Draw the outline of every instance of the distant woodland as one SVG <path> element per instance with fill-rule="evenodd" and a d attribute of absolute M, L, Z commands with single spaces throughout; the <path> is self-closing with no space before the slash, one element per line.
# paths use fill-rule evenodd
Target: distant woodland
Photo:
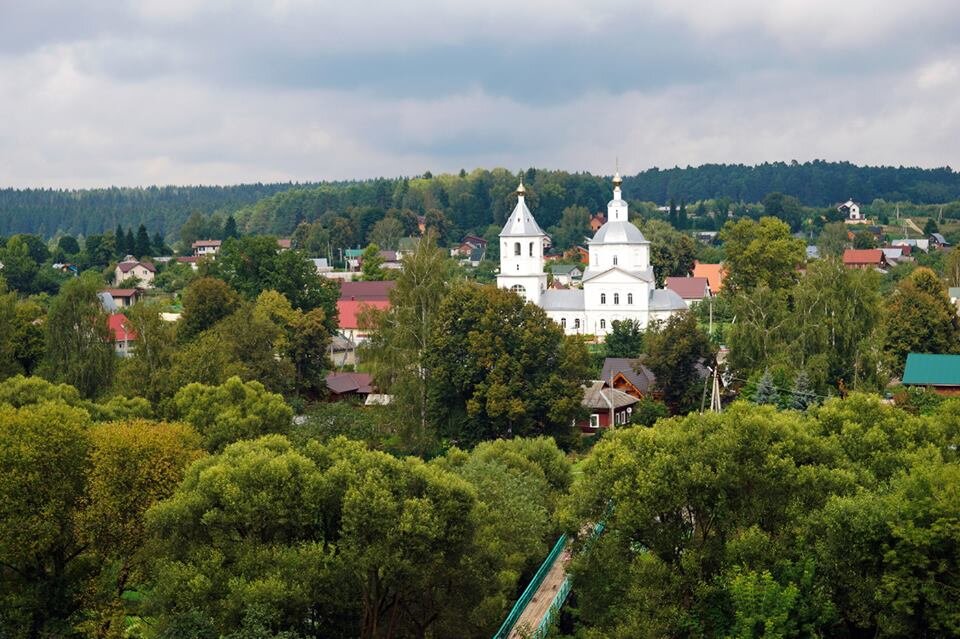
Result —
<path fill-rule="evenodd" d="M 429 171 L 417 177 L 306 184 L 256 184 L 218 187 L 204 186 L 94 189 L 90 190 L 0 189 L 0 236 L 29 232 L 48 237 L 64 234 L 84 236 L 123 226 L 145 225 L 151 234 L 158 232 L 170 241 L 180 240 L 180 229 L 191 216 L 235 216 L 243 232 L 290 235 L 300 223 L 316 221 L 326 215 L 349 216 L 364 226 L 363 217 L 374 221 L 389 209 L 439 217 L 439 223 L 457 231 L 482 230 L 491 224 L 500 224 L 513 204 L 512 195 L 518 175 L 503 168 L 433 176 Z M 814 161 L 805 163 L 765 163 L 757 166 L 719 165 L 665 169 L 653 168 L 625 178 L 624 189 L 629 200 L 665 204 L 671 200 L 692 203 L 717 198 L 736 203 L 756 203 L 772 192 L 793 196 L 806 207 L 825 207 L 851 197 L 865 203 L 876 201 L 936 204 L 960 200 L 960 174 L 948 167 L 932 169 L 896 167 L 861 167 L 845 162 Z M 557 225 L 566 207 L 581 206 L 592 212 L 602 210 L 611 190 L 606 176 L 530 169 L 521 172 L 530 192 L 530 203 L 543 227 Z M 951 206 L 944 215 L 957 218 L 960 208 Z"/>

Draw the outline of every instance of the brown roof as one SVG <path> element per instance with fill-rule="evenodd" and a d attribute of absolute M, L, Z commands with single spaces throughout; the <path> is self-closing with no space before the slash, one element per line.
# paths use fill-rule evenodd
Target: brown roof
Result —
<path fill-rule="evenodd" d="M 622 358 L 606 358 L 603 363 L 601 375 L 602 380 L 608 383 L 617 373 L 621 374 L 640 391 L 644 393 L 649 392 L 656 378 L 653 372 L 643 365 L 640 359 Z"/>
<path fill-rule="evenodd" d="M 342 373 L 329 373 L 325 380 L 327 388 L 334 394 L 341 394 L 353 392 L 363 394 L 368 394 L 372 392 L 372 375 L 365 373 L 344 372 Z"/>
<path fill-rule="evenodd" d="M 667 288 L 674 291 L 686 300 L 698 300 L 702 299 L 708 295 L 709 280 L 705 277 L 667 277 L 665 282 Z"/>
<path fill-rule="evenodd" d="M 873 265 L 881 265 L 884 261 L 883 251 L 879 249 L 846 249 L 843 254 L 843 263 L 850 265 L 860 265 L 864 264 Z"/>
<path fill-rule="evenodd" d="M 197 240 L 192 243 L 192 248 L 205 247 L 218 247 L 222 245 L 222 240 Z"/>
<path fill-rule="evenodd" d="M 598 409 L 609 410 L 611 407 L 615 409 L 630 406 L 637 403 L 638 399 L 621 391 L 607 387 L 605 381 L 594 381 L 590 386 L 585 389 L 582 405 L 591 409 Z"/>
<path fill-rule="evenodd" d="M 148 262 L 132 261 L 134 262 L 119 262 L 118 267 L 122 273 L 127 273 L 138 265 L 142 267 L 151 272 L 156 272 L 156 268 L 152 263 Z"/>
<path fill-rule="evenodd" d="M 373 301 L 384 301 L 389 300 L 389 293 L 395 286 L 397 282 L 391 281 L 366 281 L 347 282 L 341 282 L 340 300 Z"/>
<path fill-rule="evenodd" d="M 194 263 L 198 262 L 200 258 L 196 256 L 181 256 L 176 258 L 177 261 L 181 263 Z"/>
<path fill-rule="evenodd" d="M 132 297 L 139 294 L 141 292 L 135 288 L 118 289 L 105 289 L 106 292 L 110 293 L 112 297 L 117 298 Z"/>

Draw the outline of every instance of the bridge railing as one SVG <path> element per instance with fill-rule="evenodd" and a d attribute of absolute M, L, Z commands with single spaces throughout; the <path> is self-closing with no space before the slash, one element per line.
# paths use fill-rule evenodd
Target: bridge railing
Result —
<path fill-rule="evenodd" d="M 552 568 L 567 545 L 568 536 L 564 534 L 559 537 L 552 549 L 540 566 L 529 583 L 492 639 L 507 639 L 512 629 Z"/>

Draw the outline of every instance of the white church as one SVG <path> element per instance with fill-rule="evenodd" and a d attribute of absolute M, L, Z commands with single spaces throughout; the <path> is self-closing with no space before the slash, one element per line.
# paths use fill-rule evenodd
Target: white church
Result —
<path fill-rule="evenodd" d="M 621 180 L 618 172 L 614 177 L 614 197 L 608 204 L 607 221 L 588 243 L 589 263 L 582 277 L 582 288 L 565 290 L 547 289 L 547 276 L 544 270 L 544 247 L 548 239 L 524 201 L 525 190 L 521 182 L 517 190 L 518 202 L 499 235 L 501 244 L 500 271 L 497 280 L 498 287 L 509 289 L 544 309 L 548 316 L 563 327 L 567 334 L 591 334 L 601 337 L 609 333 L 613 320 L 636 320 L 643 328 L 653 321 L 667 319 L 671 314 L 688 308 L 682 298 L 670 289 L 656 289 L 654 273 L 650 265 L 650 245 L 638 228 L 628 221 L 628 206 L 621 196 Z"/>

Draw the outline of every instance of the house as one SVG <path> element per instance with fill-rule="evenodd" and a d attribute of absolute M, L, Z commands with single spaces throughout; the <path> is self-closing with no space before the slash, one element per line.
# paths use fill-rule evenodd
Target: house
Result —
<path fill-rule="evenodd" d="M 582 270 L 577 265 L 563 264 L 550 264 L 548 268 L 553 277 L 554 282 L 567 287 L 580 280 L 583 274 Z"/>
<path fill-rule="evenodd" d="M 318 274 L 321 274 L 329 272 L 333 270 L 329 264 L 327 258 L 310 258 L 310 260 L 313 264 Z"/>
<path fill-rule="evenodd" d="M 920 386 L 925 387 L 941 395 L 960 396 L 960 355 L 938 354 L 908 353 L 906 360 L 902 383 L 907 386 Z"/>
<path fill-rule="evenodd" d="M 339 334 L 358 345 L 367 339 L 369 335 L 369 327 L 361 326 L 360 318 L 364 311 L 370 309 L 387 310 L 391 307 L 389 300 L 346 300 L 340 299 L 337 303 L 339 327 Z"/>
<path fill-rule="evenodd" d="M 925 252 L 929 251 L 930 239 L 896 239 L 891 241 L 890 244 L 894 246 L 908 246 L 912 249 L 920 250 Z"/>
<path fill-rule="evenodd" d="M 706 298 L 711 297 L 711 292 L 708 279 L 705 277 L 666 277 L 665 282 L 666 288 L 676 292 L 684 301 L 688 308 L 692 303 L 701 301 Z"/>
<path fill-rule="evenodd" d="M 338 334 L 333 334 L 329 348 L 330 354 L 330 358 L 335 368 L 340 368 L 346 366 L 354 366 L 356 363 L 356 345 L 350 340 Z"/>
<path fill-rule="evenodd" d="M 129 326 L 127 318 L 123 314 L 115 313 L 108 316 L 108 327 L 110 334 L 110 338 L 114 345 L 115 352 L 118 356 L 127 357 L 131 355 L 137 338 L 136 334 Z"/>
<path fill-rule="evenodd" d="M 345 249 L 343 252 L 344 259 L 348 270 L 359 270 L 361 265 L 361 259 L 364 249 Z"/>
<path fill-rule="evenodd" d="M 488 243 L 484 238 L 471 234 L 465 235 L 459 246 L 451 250 L 452 256 L 469 257 L 477 249 L 481 249 L 484 254 Z"/>
<path fill-rule="evenodd" d="M 589 223 L 591 233 L 595 234 L 603 225 L 607 221 L 604 215 L 601 211 L 596 214 L 591 216 Z"/>
<path fill-rule="evenodd" d="M 215 256 L 219 251 L 222 244 L 222 240 L 197 240 L 192 243 L 193 256 L 198 257 Z"/>
<path fill-rule="evenodd" d="M 366 373 L 346 372 L 330 372 L 325 379 L 325 384 L 329 392 L 329 399 L 334 402 L 353 398 L 363 400 L 373 392 L 372 381 L 372 375 Z"/>
<path fill-rule="evenodd" d="M 703 277 L 707 279 L 711 293 L 715 295 L 720 293 L 725 275 L 725 271 L 722 264 L 712 264 L 695 261 L 692 273 L 692 277 Z"/>
<path fill-rule="evenodd" d="M 485 247 L 478 247 L 473 249 L 464 261 L 473 268 L 476 268 L 485 257 L 486 249 Z"/>
<path fill-rule="evenodd" d="M 950 244 L 941 233 L 932 233 L 928 239 L 929 243 L 935 248 L 942 249 L 950 246 Z"/>
<path fill-rule="evenodd" d="M 109 293 L 105 291 L 97 292 L 97 296 L 103 310 L 109 314 L 115 313 L 118 309 L 117 303 Z"/>
<path fill-rule="evenodd" d="M 343 281 L 340 286 L 340 300 L 365 301 L 388 301 L 390 293 L 396 285 L 396 281 L 360 281 L 352 282 Z"/>
<path fill-rule="evenodd" d="M 851 199 L 837 206 L 837 211 L 843 215 L 847 223 L 862 223 L 865 221 L 861 213 L 860 205 Z"/>
<path fill-rule="evenodd" d="M 114 272 L 114 284 L 118 285 L 125 280 L 135 277 L 144 288 L 150 288 L 156 273 L 156 268 L 152 262 L 142 262 L 137 260 L 131 256 L 126 256 L 122 262 L 118 263 Z"/>
<path fill-rule="evenodd" d="M 177 263 L 184 264 L 189 264 L 192 270 L 198 270 L 198 263 L 201 258 L 196 256 L 181 256 L 176 258 Z"/>
<path fill-rule="evenodd" d="M 284 251 L 292 249 L 292 240 L 288 238 L 278 238 L 277 241 L 279 251 Z"/>
<path fill-rule="evenodd" d="M 126 308 L 131 306 L 141 299 L 143 295 L 142 290 L 135 288 L 127 288 L 123 289 L 117 288 L 107 289 L 104 292 L 110 295 L 118 308 Z"/>
<path fill-rule="evenodd" d="M 701 242 L 705 244 L 710 245 L 716 243 L 718 232 L 714 231 L 698 231 L 696 234 L 696 239 Z"/>
<path fill-rule="evenodd" d="M 79 268 L 77 265 L 69 263 L 52 263 L 52 268 L 63 274 L 66 274 L 76 276 L 79 274 Z"/>
<path fill-rule="evenodd" d="M 395 269 L 401 269 L 402 265 L 396 251 L 386 250 L 381 250 L 378 254 L 383 261 L 382 264 L 382 268 Z"/>
<path fill-rule="evenodd" d="M 884 269 L 889 266 L 882 249 L 846 249 L 843 254 L 842 260 L 845 267 L 853 269 Z"/>
<path fill-rule="evenodd" d="M 589 412 L 588 418 L 577 423 L 583 433 L 594 433 L 601 429 L 628 424 L 632 413 L 632 407 L 640 400 L 624 392 L 610 387 L 606 381 L 593 381 L 584 390 L 584 396 L 581 403 Z"/>
<path fill-rule="evenodd" d="M 650 395 L 656 378 L 652 371 L 643 365 L 641 359 L 621 358 L 605 358 L 600 377 L 611 387 L 639 399 Z"/>

